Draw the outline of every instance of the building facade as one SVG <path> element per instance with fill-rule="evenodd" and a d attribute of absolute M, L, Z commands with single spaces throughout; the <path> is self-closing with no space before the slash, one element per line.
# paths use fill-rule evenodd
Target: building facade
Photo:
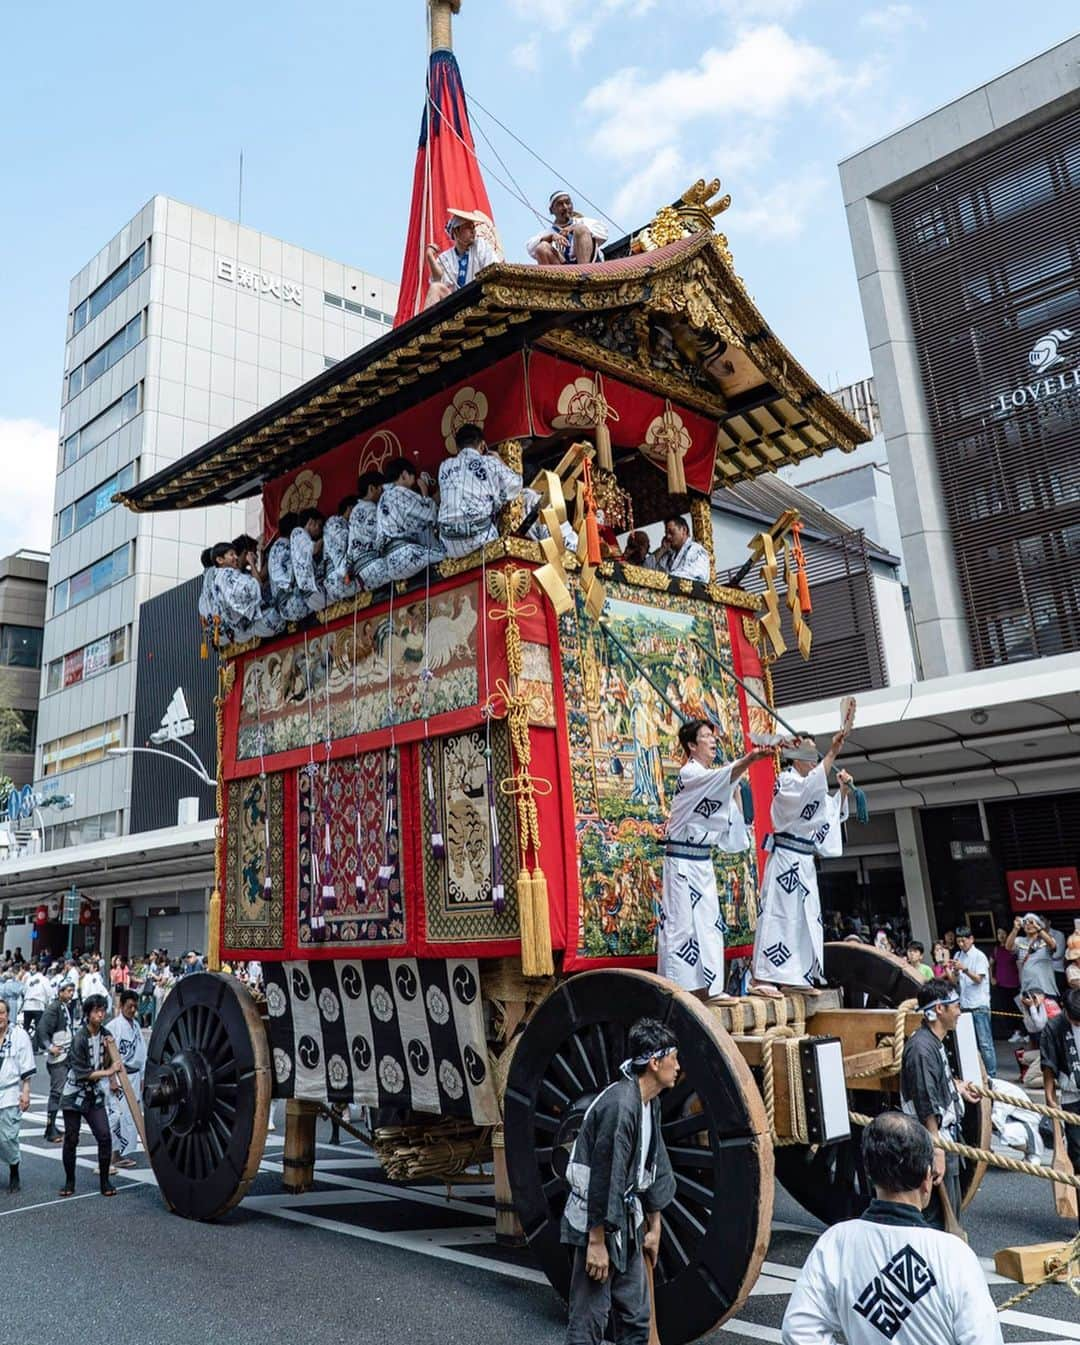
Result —
<path fill-rule="evenodd" d="M 8 779 L 19 788 L 31 782 L 33 775 L 42 657 L 42 634 L 45 618 L 48 571 L 48 555 L 38 552 L 22 550 L 0 559 L 0 777 Z"/>
<path fill-rule="evenodd" d="M 51 830 L 50 845 L 85 844 L 127 833 L 131 823 L 132 757 L 108 753 L 133 745 L 140 605 L 201 573 L 200 554 L 210 543 L 259 529 L 261 520 L 240 504 L 176 514 L 136 515 L 112 503 L 115 492 L 166 465 L 390 329 L 397 287 L 363 271 L 157 195 L 75 276 L 70 289 L 54 517 L 54 536 L 44 637 L 35 780 L 40 793 L 73 795 L 73 805 Z M 199 639 L 196 624 L 178 638 Z"/>
<path fill-rule="evenodd" d="M 849 828 L 847 855 L 825 866 L 825 887 L 865 916 L 906 912 L 920 937 L 970 919 L 986 933 L 1026 908 L 1048 911 L 1063 930 L 1080 914 L 1076 732 L 1080 725 L 1080 580 L 1074 567 L 1080 540 L 1080 169 L 1080 38 L 1073 38 L 843 161 L 840 172 L 922 670 L 908 682 L 864 693 L 844 761 L 867 791 L 876 817 L 868 829 Z M 837 704 L 823 699 L 796 708 L 800 722 L 824 738 L 836 728 Z"/>

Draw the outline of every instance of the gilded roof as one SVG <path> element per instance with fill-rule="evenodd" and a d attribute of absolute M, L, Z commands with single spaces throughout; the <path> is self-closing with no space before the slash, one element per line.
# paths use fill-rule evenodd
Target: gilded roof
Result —
<path fill-rule="evenodd" d="M 869 437 L 859 423 L 823 392 L 770 329 L 735 272 L 722 239 L 704 231 L 652 251 L 585 266 L 493 265 L 452 297 L 382 337 L 117 498 L 134 510 L 165 510 L 206 506 L 255 494 L 267 482 L 528 344 L 548 348 L 717 419 L 719 430 L 717 487 L 795 462 L 834 446 L 848 451 Z"/>

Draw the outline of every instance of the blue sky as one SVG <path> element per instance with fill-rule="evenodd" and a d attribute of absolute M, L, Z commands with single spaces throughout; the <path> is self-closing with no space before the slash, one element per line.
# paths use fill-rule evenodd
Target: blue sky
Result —
<path fill-rule="evenodd" d="M 238 151 L 245 153 L 244 223 L 394 279 L 398 278 L 427 56 L 424 0 L 190 3 L 182 7 L 54 4 L 10 7 L 5 17 L 5 75 L 0 95 L 5 204 L 0 216 L 5 308 L 19 320 L 0 323 L 0 459 L 6 472 L 0 519 L 5 547 L 47 544 L 68 282 L 72 274 L 156 191 L 218 213 L 235 215 Z M 512 174 L 532 204 L 542 207 L 557 182 L 574 183 L 625 228 L 637 226 L 696 176 L 719 174 L 734 203 L 722 220 L 740 273 L 775 331 L 828 387 L 871 371 L 838 184 L 839 158 L 1072 34 L 1071 6 L 1049 7 L 1031 24 L 1002 0 L 952 0 L 947 4 L 813 0 L 464 0 L 454 37 L 467 91 L 566 176 L 555 178 L 474 106 L 473 122 L 507 256 L 520 260 L 534 217 L 494 180 Z"/>

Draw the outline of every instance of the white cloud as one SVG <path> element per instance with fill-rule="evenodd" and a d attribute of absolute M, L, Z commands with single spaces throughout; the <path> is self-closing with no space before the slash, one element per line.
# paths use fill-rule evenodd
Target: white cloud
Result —
<path fill-rule="evenodd" d="M 529 72 L 538 71 L 540 64 L 539 38 L 534 34 L 528 41 L 519 44 L 512 49 L 510 55 L 512 64 L 522 70 Z"/>
<path fill-rule="evenodd" d="M 594 118 L 593 147 L 622 160 L 631 160 L 676 143 L 690 124 L 708 120 L 715 128 L 712 137 L 716 153 L 722 156 L 733 126 L 776 121 L 793 110 L 826 100 L 833 101 L 854 90 L 860 80 L 846 73 L 833 56 L 823 48 L 794 37 L 775 24 L 741 31 L 730 48 L 708 48 L 694 67 L 669 70 L 652 79 L 636 67 L 623 68 L 591 90 L 584 99 L 585 110 Z"/>
<path fill-rule="evenodd" d="M 545 0 L 538 6 L 534 0 L 512 0 L 512 7 L 519 16 L 533 27 L 537 26 L 561 39 L 572 58 L 576 61 L 591 44 L 600 29 L 611 19 L 640 18 L 654 9 L 658 0 L 589 0 L 589 4 L 579 4 L 571 0 Z M 534 36 L 526 46 L 536 41 Z"/>
<path fill-rule="evenodd" d="M 774 22 L 791 17 L 804 7 L 805 0 L 697 0 L 699 6 L 709 12 L 722 14 L 737 24 L 745 24 L 760 20 Z"/>
<path fill-rule="evenodd" d="M 3 466 L 3 488 L 0 492 L 0 533 L 3 555 L 21 548 L 49 550 L 58 445 L 56 430 L 31 419 L 0 419 L 0 462 Z"/>
<path fill-rule="evenodd" d="M 710 149 L 704 159 L 690 160 L 682 149 L 674 145 L 667 145 L 655 152 L 645 167 L 624 180 L 615 197 L 611 213 L 627 227 L 636 228 L 653 216 L 660 207 L 672 201 L 702 175 L 709 176 L 715 171 L 722 171 L 724 192 L 738 174 L 756 167 L 770 153 L 772 136 L 767 129 L 762 130 L 741 140 L 729 139 L 718 149 Z M 738 204 L 743 198 L 743 192 L 738 190 Z"/>
<path fill-rule="evenodd" d="M 750 189 L 739 195 L 737 210 L 732 210 L 730 230 L 734 247 L 739 237 L 789 241 L 799 236 L 810 222 L 811 216 L 828 189 L 829 181 L 821 171 L 809 169 L 762 191 Z"/>
<path fill-rule="evenodd" d="M 908 28 L 926 28 L 926 17 L 909 4 L 903 3 L 890 3 L 876 9 L 870 10 L 861 15 L 859 21 L 861 26 L 889 35 L 895 35 Z"/>

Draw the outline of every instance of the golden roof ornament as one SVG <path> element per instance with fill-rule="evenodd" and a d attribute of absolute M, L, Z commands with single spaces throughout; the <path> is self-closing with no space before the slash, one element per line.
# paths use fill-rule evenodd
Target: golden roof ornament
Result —
<path fill-rule="evenodd" d="M 708 182 L 700 178 L 686 190 L 675 204 L 662 207 L 657 213 L 651 224 L 634 238 L 631 250 L 636 253 L 652 251 L 698 233 L 714 232 L 713 218 L 729 209 L 732 199 L 730 194 L 720 195 L 721 179 L 715 178 Z M 727 264 L 732 266 L 733 260 L 725 233 L 716 233 L 717 249 Z"/>

